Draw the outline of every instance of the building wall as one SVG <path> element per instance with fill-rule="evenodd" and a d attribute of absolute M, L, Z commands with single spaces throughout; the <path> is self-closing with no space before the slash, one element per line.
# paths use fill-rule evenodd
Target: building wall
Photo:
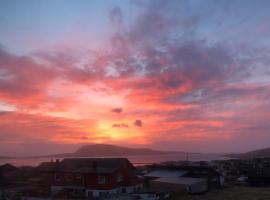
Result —
<path fill-rule="evenodd" d="M 150 187 L 160 189 L 166 189 L 175 193 L 191 193 L 193 194 L 198 193 L 202 193 L 207 191 L 208 190 L 208 186 L 207 181 L 198 182 L 198 183 L 190 185 L 180 184 L 172 183 L 162 182 L 153 180 L 151 181 L 150 182 Z"/>
<path fill-rule="evenodd" d="M 201 178 L 207 178 L 208 180 L 208 185 L 209 189 L 213 189 L 221 187 L 222 185 L 221 175 L 211 168 L 207 167 L 191 167 L 189 170 L 188 168 L 186 169 L 190 171 L 189 172 L 186 176 L 188 177 Z"/>
<path fill-rule="evenodd" d="M 192 194 L 201 193 L 206 192 L 208 190 L 208 186 L 206 180 L 205 182 L 201 182 L 194 184 L 191 185 L 186 188 L 188 188 L 188 192 Z"/>
<path fill-rule="evenodd" d="M 55 172 L 51 177 L 52 179 L 51 184 L 55 186 L 62 186 L 69 185 L 80 186 L 84 186 L 84 179 L 85 179 L 84 175 L 77 173 L 69 173 L 59 172 Z M 82 178 L 77 178 L 80 177 Z"/>
<path fill-rule="evenodd" d="M 87 189 L 86 192 L 86 197 L 99 197 L 103 195 L 110 194 L 116 194 L 131 193 L 138 190 L 142 188 L 143 186 L 142 184 L 138 184 L 138 185 L 131 186 L 127 186 L 119 187 L 113 189 L 107 190 L 99 190 Z"/>
<path fill-rule="evenodd" d="M 164 189 L 171 191 L 175 193 L 187 193 L 187 186 L 185 185 L 170 183 L 166 183 L 153 180 L 152 180 L 150 181 L 149 182 L 149 186 L 152 188 L 161 189 L 165 190 Z"/>
<path fill-rule="evenodd" d="M 159 199 L 158 195 L 154 194 L 136 194 L 136 196 L 137 196 L 142 200 L 155 200 Z"/>

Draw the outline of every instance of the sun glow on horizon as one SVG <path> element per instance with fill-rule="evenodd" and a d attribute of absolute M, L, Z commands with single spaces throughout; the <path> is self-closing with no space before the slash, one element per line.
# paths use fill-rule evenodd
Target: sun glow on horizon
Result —
<path fill-rule="evenodd" d="M 107 121 L 101 121 L 98 123 L 98 127 L 101 132 L 105 135 L 106 135 L 113 141 L 120 141 L 129 140 L 137 136 L 138 136 L 138 132 L 132 128 L 129 128 L 130 121 L 121 121 L 121 123 L 116 125 L 118 127 L 114 127 L 115 124 L 113 122 Z"/>

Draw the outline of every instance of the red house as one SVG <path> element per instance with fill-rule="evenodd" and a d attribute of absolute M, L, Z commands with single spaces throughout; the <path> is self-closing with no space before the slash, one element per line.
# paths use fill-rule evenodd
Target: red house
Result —
<path fill-rule="evenodd" d="M 71 190 L 75 193 L 83 194 L 87 197 L 97 197 L 101 195 L 107 194 L 120 193 L 130 193 L 139 189 L 143 186 L 135 175 L 135 167 L 130 163 L 128 159 L 124 158 L 70 158 L 68 159 L 64 159 L 60 162 L 61 161 L 43 163 L 37 167 L 39 170 L 50 174 L 49 182 L 52 192 L 59 191 L 64 189 Z"/>

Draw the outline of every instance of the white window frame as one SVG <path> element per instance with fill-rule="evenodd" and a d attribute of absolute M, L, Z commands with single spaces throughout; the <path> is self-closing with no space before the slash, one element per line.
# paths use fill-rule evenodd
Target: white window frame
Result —
<path fill-rule="evenodd" d="M 102 175 L 99 175 L 98 178 L 98 184 L 105 184 L 106 182 L 106 176 Z"/>
<path fill-rule="evenodd" d="M 60 174 L 55 173 L 54 176 L 54 180 L 56 181 L 60 181 L 61 179 L 59 175 Z"/>
<path fill-rule="evenodd" d="M 122 182 L 123 180 L 123 174 L 119 173 L 117 175 L 117 182 Z"/>
<path fill-rule="evenodd" d="M 65 175 L 66 181 L 67 181 L 71 182 L 73 179 L 73 175 L 71 174 L 67 174 Z"/>
<path fill-rule="evenodd" d="M 81 180 L 82 179 L 82 175 L 81 174 L 77 174 L 76 177 L 76 179 L 80 179 Z"/>

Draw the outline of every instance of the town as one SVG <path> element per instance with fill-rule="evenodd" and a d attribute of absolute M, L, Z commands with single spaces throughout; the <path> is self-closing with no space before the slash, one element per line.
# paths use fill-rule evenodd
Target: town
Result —
<path fill-rule="evenodd" d="M 48 162 L 44 162 L 35 167 L 26 166 L 18 167 L 8 164 L 0 165 L 0 200 L 16 199 L 35 200 L 66 199 L 95 199 L 110 200 L 123 199 L 127 200 L 140 199 L 150 200 L 167 199 L 177 199 L 178 196 L 186 195 L 190 196 L 195 195 L 204 195 L 213 191 L 224 190 L 237 186 L 246 187 L 265 187 L 270 186 L 270 159 L 266 158 L 244 159 L 236 159 L 193 162 L 189 161 L 173 161 L 156 164 L 135 166 L 126 158 L 67 158 L 63 159 L 55 159 Z"/>

